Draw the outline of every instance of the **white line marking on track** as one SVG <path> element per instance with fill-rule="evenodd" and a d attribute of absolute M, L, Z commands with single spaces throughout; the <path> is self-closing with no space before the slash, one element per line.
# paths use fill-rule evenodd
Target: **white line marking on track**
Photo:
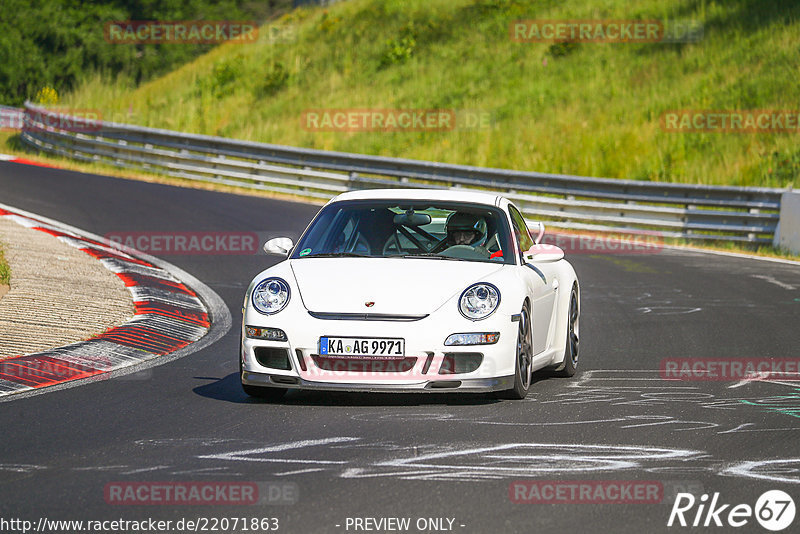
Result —
<path fill-rule="evenodd" d="M 170 468 L 172 466 L 166 465 L 159 465 L 150 467 L 134 469 L 127 471 L 121 472 L 120 475 L 129 475 L 147 472 L 157 471 L 158 470 Z"/>
<path fill-rule="evenodd" d="M 325 468 L 310 468 L 308 469 L 304 469 L 274 473 L 274 476 L 283 476 L 303 474 L 315 472 L 325 471 Z"/>
<path fill-rule="evenodd" d="M 334 465 L 348 463 L 345 461 L 320 460 L 298 459 L 276 458 L 269 457 L 265 458 L 254 456 L 261 454 L 287 451 L 300 449 L 309 447 L 354 441 L 358 441 L 362 438 L 344 437 L 335 437 L 313 440 L 305 440 L 286 443 L 271 446 L 218 454 L 204 455 L 197 456 L 198 458 L 205 459 L 212 459 L 253 462 L 286 463 L 311 464 L 329 464 Z"/>
<path fill-rule="evenodd" d="M 795 286 L 778 280 L 772 276 L 766 275 L 755 275 L 751 275 L 752 278 L 760 279 L 787 290 L 793 290 L 797 288 Z"/>

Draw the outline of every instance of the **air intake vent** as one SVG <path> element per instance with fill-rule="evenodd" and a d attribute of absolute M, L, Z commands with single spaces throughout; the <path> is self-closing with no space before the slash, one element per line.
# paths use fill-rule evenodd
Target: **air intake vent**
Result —
<path fill-rule="evenodd" d="M 426 387 L 429 389 L 455 389 L 461 387 L 461 381 L 455 380 L 449 381 L 438 381 L 432 382 Z"/>
<path fill-rule="evenodd" d="M 274 347 L 257 347 L 254 349 L 256 361 L 263 366 L 274 369 L 287 370 L 291 370 L 292 369 L 289 357 L 289 353 L 287 349 Z"/>
<path fill-rule="evenodd" d="M 461 374 L 473 372 L 481 365 L 483 358 L 483 353 L 445 353 L 439 372 L 439 374 Z"/>
<path fill-rule="evenodd" d="M 271 381 L 278 384 L 298 384 L 299 380 L 295 377 L 286 376 L 278 375 L 271 375 L 270 378 Z"/>

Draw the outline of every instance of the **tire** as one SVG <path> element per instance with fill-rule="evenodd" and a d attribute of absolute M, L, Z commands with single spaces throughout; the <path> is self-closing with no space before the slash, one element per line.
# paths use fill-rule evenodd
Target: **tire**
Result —
<path fill-rule="evenodd" d="M 271 401 L 277 401 L 283 398 L 287 391 L 287 388 L 277 388 L 257 386 L 247 385 L 242 383 L 241 385 L 244 392 L 249 396 Z M 241 352 L 241 336 L 240 334 L 239 354 L 238 358 L 239 362 L 239 376 L 241 382 L 243 371 L 243 366 Z"/>
<path fill-rule="evenodd" d="M 575 375 L 578 366 L 579 352 L 579 315 L 580 313 L 577 288 L 573 287 L 570 297 L 570 301 L 567 319 L 566 343 L 563 367 L 555 373 L 556 376 L 563 377 L 571 377 Z"/>
<path fill-rule="evenodd" d="M 527 396 L 532 380 L 532 336 L 529 304 L 526 302 L 521 310 L 516 347 L 514 385 L 511 389 L 499 392 L 497 396 L 504 399 L 521 400 Z"/>

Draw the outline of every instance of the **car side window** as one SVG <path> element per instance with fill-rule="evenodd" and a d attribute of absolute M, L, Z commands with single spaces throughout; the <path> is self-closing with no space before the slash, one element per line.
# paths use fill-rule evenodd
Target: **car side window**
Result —
<path fill-rule="evenodd" d="M 516 240 L 521 252 L 525 252 L 535 245 L 535 243 L 528 230 L 527 225 L 523 217 L 517 209 L 513 206 L 509 206 L 509 212 L 511 216 L 513 229 Z"/>

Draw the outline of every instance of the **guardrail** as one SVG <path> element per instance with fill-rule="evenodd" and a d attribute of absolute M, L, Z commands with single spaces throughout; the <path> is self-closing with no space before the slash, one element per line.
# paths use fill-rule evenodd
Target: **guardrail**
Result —
<path fill-rule="evenodd" d="M 108 122 L 91 123 L 26 103 L 22 140 L 37 149 L 81 160 L 101 162 L 119 167 L 143 170 L 183 178 L 324 199 L 347 190 L 386 187 L 462 188 L 498 191 L 518 204 L 526 215 L 554 227 L 588 231 L 649 234 L 693 240 L 722 240 L 756 244 L 773 242 L 780 214 L 782 189 L 771 188 L 715 186 L 594 178 L 487 168 L 298 148 L 200 135 Z"/>

